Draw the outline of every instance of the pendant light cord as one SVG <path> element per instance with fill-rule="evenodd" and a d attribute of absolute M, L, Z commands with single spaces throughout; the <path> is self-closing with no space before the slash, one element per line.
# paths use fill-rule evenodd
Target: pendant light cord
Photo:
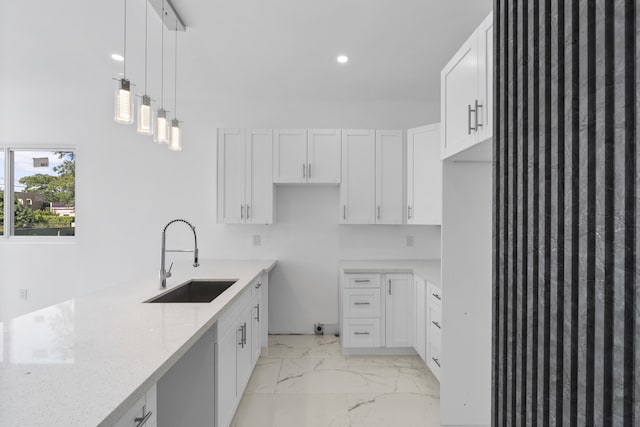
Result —
<path fill-rule="evenodd" d="M 147 70 L 148 66 L 148 2 L 149 1 L 145 0 L 145 61 L 144 84 L 144 95 L 147 95 L 147 86 L 148 74 Z"/>
<path fill-rule="evenodd" d="M 165 4 L 164 0 L 162 2 L 162 16 L 161 39 L 161 109 L 164 109 L 164 85 L 163 87 L 164 81 L 164 22 L 165 8 Z"/>
<path fill-rule="evenodd" d="M 123 67 L 123 78 L 126 79 L 126 71 L 127 53 L 126 55 L 127 47 L 127 0 L 124 0 L 124 45 L 123 52 L 124 56 Z"/>
<path fill-rule="evenodd" d="M 177 92 L 178 70 L 178 24 L 176 19 L 175 37 L 175 41 L 174 48 L 175 48 L 174 65 L 175 69 L 174 74 L 175 79 L 174 86 L 174 117 L 177 118 Z"/>

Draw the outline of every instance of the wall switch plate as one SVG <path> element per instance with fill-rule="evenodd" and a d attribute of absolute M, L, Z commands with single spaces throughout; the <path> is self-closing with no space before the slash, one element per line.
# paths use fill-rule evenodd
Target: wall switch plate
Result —
<path fill-rule="evenodd" d="M 414 236 L 410 235 L 407 235 L 406 238 L 406 246 L 409 247 L 413 247 L 414 245 Z"/>
<path fill-rule="evenodd" d="M 19 290 L 19 296 L 21 300 L 27 300 L 28 298 L 28 290 L 25 288 Z"/>
<path fill-rule="evenodd" d="M 253 245 L 256 246 L 261 246 L 261 236 L 259 235 L 253 235 Z"/>

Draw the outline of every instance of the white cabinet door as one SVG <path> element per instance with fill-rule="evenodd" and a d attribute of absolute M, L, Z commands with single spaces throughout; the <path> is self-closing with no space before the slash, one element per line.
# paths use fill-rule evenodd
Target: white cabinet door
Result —
<path fill-rule="evenodd" d="M 307 154 L 307 129 L 291 129 L 287 130 L 281 129 L 274 131 L 273 170 L 273 183 L 301 183 L 306 182 Z"/>
<path fill-rule="evenodd" d="M 250 304 L 243 310 L 239 324 L 242 330 L 240 343 L 237 347 L 237 373 L 236 377 L 237 385 L 237 397 L 240 399 L 247 384 L 252 371 L 252 349 L 251 351 L 252 342 L 251 333 L 252 319 L 251 315 L 253 311 Z"/>
<path fill-rule="evenodd" d="M 479 53 L 478 57 L 479 79 L 479 102 L 482 106 L 478 113 L 480 127 L 478 129 L 478 142 L 493 137 L 493 35 L 493 12 L 491 12 L 478 29 L 478 39 Z"/>
<path fill-rule="evenodd" d="M 245 211 L 244 215 L 247 223 L 256 224 L 269 224 L 273 223 L 273 195 L 272 172 L 272 151 L 273 139 L 271 130 L 246 130 L 246 196 Z"/>
<path fill-rule="evenodd" d="M 316 183 L 339 184 L 341 181 L 341 130 L 313 129 L 308 131 L 307 171 L 306 172 L 308 183 Z"/>
<path fill-rule="evenodd" d="M 392 130 L 381 130 L 376 132 L 376 210 L 375 215 L 377 224 L 403 224 L 403 191 L 404 187 L 403 182 L 404 178 L 403 171 L 404 156 L 402 131 Z"/>
<path fill-rule="evenodd" d="M 416 351 L 422 359 L 423 361 L 427 361 L 426 355 L 427 345 L 427 314 L 426 283 L 422 278 L 415 276 L 415 332 L 414 347 Z"/>
<path fill-rule="evenodd" d="M 216 404 L 217 420 L 217 426 L 225 427 L 230 425 L 236 405 L 237 388 L 236 387 L 236 364 L 237 348 L 242 334 L 239 327 L 233 327 L 226 331 L 225 335 L 218 342 L 218 347 L 217 351 L 218 357 L 217 365 L 219 368 L 217 371 Z"/>
<path fill-rule="evenodd" d="M 261 301 L 261 291 L 258 291 L 254 296 L 251 305 L 251 362 L 253 367 L 260 356 L 261 350 L 262 333 L 261 328 L 261 317 L 266 314 L 262 312 Z"/>
<path fill-rule="evenodd" d="M 386 330 L 386 347 L 413 347 L 414 329 L 414 312 L 413 308 L 414 288 L 413 277 L 409 274 L 387 274 L 383 283 L 383 289 L 386 295 L 386 308 L 385 312 Z"/>
<path fill-rule="evenodd" d="M 442 161 L 440 151 L 440 123 L 407 130 L 407 206 L 406 210 L 407 224 L 441 225 L 442 221 Z"/>
<path fill-rule="evenodd" d="M 478 39 L 475 32 L 462 46 L 441 72 L 441 118 L 443 125 L 442 143 L 443 147 L 442 154 L 444 158 L 472 146 L 477 140 L 477 133 L 473 130 L 475 118 L 473 110 L 478 96 Z"/>
<path fill-rule="evenodd" d="M 240 129 L 219 129 L 218 150 L 218 221 L 225 224 L 237 224 L 245 222 L 245 143 L 244 130 Z"/>
<path fill-rule="evenodd" d="M 347 224 L 375 224 L 375 139 L 373 130 L 342 130 L 342 182 L 340 188 L 340 223 Z"/>

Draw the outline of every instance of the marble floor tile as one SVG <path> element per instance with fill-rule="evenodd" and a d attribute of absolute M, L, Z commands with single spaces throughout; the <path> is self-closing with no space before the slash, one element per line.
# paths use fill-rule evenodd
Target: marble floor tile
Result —
<path fill-rule="evenodd" d="M 439 383 L 421 359 L 415 356 L 343 356 L 338 338 L 331 336 L 276 335 L 269 337 L 269 349 L 263 352 L 255 368 L 238 409 L 232 426 L 271 427 L 340 426 L 366 427 L 386 426 L 402 427 L 406 426 L 439 427 Z"/>

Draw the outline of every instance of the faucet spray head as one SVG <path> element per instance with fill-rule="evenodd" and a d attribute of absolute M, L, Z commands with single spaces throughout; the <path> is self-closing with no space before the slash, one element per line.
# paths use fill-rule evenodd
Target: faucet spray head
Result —
<path fill-rule="evenodd" d="M 193 267 L 198 267 L 200 265 L 198 261 L 198 251 L 197 247 L 194 251 L 194 260 Z"/>

